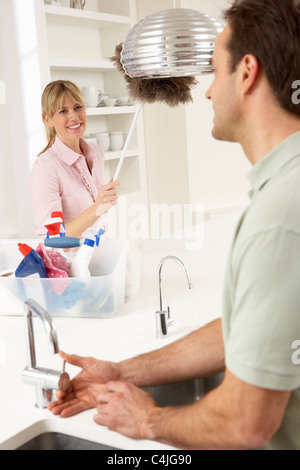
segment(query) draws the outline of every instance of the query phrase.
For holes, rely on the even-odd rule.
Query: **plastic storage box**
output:
[[[23,302],[29,298],[34,298],[51,316],[104,317],[110,317],[116,314],[120,307],[138,292],[140,280],[140,252],[134,242],[127,240],[103,240],[95,249],[89,266],[91,277],[87,278],[72,277],[59,279],[55,278],[26,278],[6,277],[1,275],[0,279],[1,287],[1,295],[5,299],[5,295],[19,299]],[[14,271],[23,258],[18,249],[18,240],[0,240],[0,271]],[[41,240],[20,240],[27,244],[35,249]],[[69,252],[63,252],[67,259],[75,255]],[[5,315],[5,307],[1,313]]]

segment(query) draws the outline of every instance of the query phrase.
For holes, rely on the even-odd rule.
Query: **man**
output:
[[[133,438],[154,439],[182,448],[201,449],[250,449],[266,447],[276,449],[300,449],[300,366],[292,363],[292,343],[300,337],[300,108],[292,102],[292,83],[300,77],[300,5],[298,0],[242,0],[234,2],[224,17],[229,21],[217,40],[213,60],[215,80],[205,96],[212,101],[215,113],[212,135],[217,139],[239,142],[253,166],[249,175],[253,187],[251,203],[238,224],[230,254],[225,278],[223,316],[177,342],[155,351],[118,363],[113,363],[62,354],[67,361],[84,369],[74,378],[68,395],[60,394],[60,400],[49,406],[53,413],[67,416],[92,407],[97,407],[96,422]],[[160,408],[148,394],[139,388],[203,376],[225,370],[225,376],[221,385],[193,405]]]

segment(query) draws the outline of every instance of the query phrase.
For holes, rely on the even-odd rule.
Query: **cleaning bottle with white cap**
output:
[[[70,277],[90,277],[89,265],[91,258],[93,254],[95,245],[99,247],[100,238],[104,231],[103,229],[98,230],[98,229],[91,227],[84,234],[85,241],[80,247],[73,260],[71,264],[69,273]]]

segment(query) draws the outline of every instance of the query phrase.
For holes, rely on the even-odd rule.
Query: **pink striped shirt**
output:
[[[100,147],[96,144],[87,142],[80,138],[80,145],[84,153],[85,157],[75,152],[68,147],[57,137],[54,144],[45,152],[36,158],[31,173],[30,187],[34,213],[35,223],[34,231],[40,236],[45,236],[47,231],[44,226],[45,221],[50,218],[53,211],[63,211],[65,223],[72,221],[93,204],[96,199],[99,189],[105,184],[104,167],[104,153]],[[87,161],[90,169],[89,171],[86,161]]]

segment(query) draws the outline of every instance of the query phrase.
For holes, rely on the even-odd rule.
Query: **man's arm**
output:
[[[80,412],[97,406],[97,396],[103,385],[110,381],[125,381],[140,387],[159,385],[192,379],[198,377],[212,374],[224,370],[224,350],[221,320],[218,319],[193,332],[182,339],[162,348],[118,363],[98,360],[90,357],[81,357],[60,352],[61,357],[69,363],[82,368],[81,372],[73,378],[67,392],[57,391],[58,401],[51,403],[48,408],[55,414],[59,414],[63,417],[68,417]]]
[[[225,370],[224,353],[224,349],[221,319],[216,319],[185,337],[160,349],[123,361],[119,364],[120,368],[120,380],[128,382],[140,387],[146,387],[156,385],[162,385],[175,382],[188,380],[203,376],[211,375]]]
[[[119,382],[108,383],[105,390],[98,395],[98,405],[95,420],[98,424],[104,425],[129,437],[134,438],[157,440],[180,448],[195,449],[254,449],[263,447],[271,438],[280,425],[290,396],[290,391],[279,391],[269,390],[247,384],[239,379],[227,370],[222,384],[199,401],[191,405],[179,407],[158,407],[150,395],[130,384]]]

